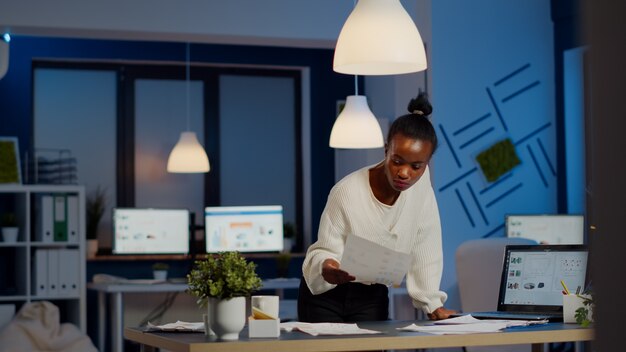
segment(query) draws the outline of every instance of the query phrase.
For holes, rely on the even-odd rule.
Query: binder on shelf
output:
[[[59,249],[47,249],[48,259],[47,271],[48,275],[48,290],[47,295],[50,296],[55,297],[59,295]]]
[[[33,273],[32,278],[33,294],[37,296],[46,296],[48,293],[48,250],[44,249],[38,249],[35,251],[34,262],[32,266]]]
[[[36,231],[35,239],[42,242],[47,243],[53,242],[54,226],[54,222],[53,197],[49,195],[44,195],[37,197],[38,201],[36,205],[37,209],[37,214],[35,227]]]
[[[66,199],[67,201],[67,212],[66,216],[67,222],[67,241],[71,243],[79,243],[79,211],[78,196],[74,195],[68,195]]]
[[[78,249],[60,249],[58,260],[59,296],[67,297],[72,296],[79,297],[79,267],[77,264],[79,261],[79,253]]]
[[[68,238],[67,229],[67,218],[66,214],[67,210],[66,197],[65,195],[54,195],[54,242],[67,242]]]

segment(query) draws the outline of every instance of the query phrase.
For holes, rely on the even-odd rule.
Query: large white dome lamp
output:
[[[337,41],[334,54],[333,70],[339,73],[361,75],[385,75],[402,74],[422,71],[428,68],[424,46],[417,27],[402,5],[399,0],[359,0],[343,26]]]

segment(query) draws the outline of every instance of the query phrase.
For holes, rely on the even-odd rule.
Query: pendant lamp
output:
[[[382,132],[379,124],[376,118],[369,108],[366,97],[362,95],[358,95],[357,77],[355,75],[355,89],[356,95],[352,95],[347,97],[345,106],[337,118],[331,132],[329,145],[333,148],[354,149],[380,148],[384,146],[384,142]]]
[[[337,41],[334,54],[333,70],[337,73],[363,75],[389,75],[417,72],[427,69],[427,64],[425,50],[419,31],[411,18],[405,10],[399,0],[359,0],[343,26]]]
[[[210,171],[210,164],[206,152],[198,140],[195,132],[190,131],[190,113],[189,109],[190,89],[190,74],[189,70],[190,52],[189,43],[187,43],[186,50],[186,109],[187,131],[182,132],[178,141],[169,156],[167,164],[167,171],[171,173],[202,173]]]

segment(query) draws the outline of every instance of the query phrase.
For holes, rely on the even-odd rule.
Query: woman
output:
[[[454,312],[443,307],[447,295],[439,289],[443,266],[442,261],[441,229],[438,210],[427,166],[437,146],[437,139],[434,128],[427,117],[433,110],[425,95],[421,94],[411,101],[408,108],[411,113],[400,117],[393,122],[388,133],[385,148],[385,158],[379,164],[361,169],[347,176],[336,184],[331,191],[320,222],[317,242],[310,246],[303,264],[303,274],[298,301],[299,320],[309,322],[344,322],[388,320],[388,291],[386,285],[357,283],[354,276],[340,269],[340,263],[347,236],[358,236],[400,252],[409,253],[412,257],[406,279],[407,289],[415,307],[424,311],[431,320],[444,319]]]

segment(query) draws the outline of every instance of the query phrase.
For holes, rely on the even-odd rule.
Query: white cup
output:
[[[279,296],[275,295],[258,295],[251,297],[251,306],[258,309],[263,312],[273,317],[278,318],[279,316]]]
[[[564,323],[576,323],[575,313],[578,308],[583,307],[583,298],[590,298],[586,295],[582,295],[571,294],[567,295],[563,295],[563,317]],[[588,315],[590,318],[591,314]]]

